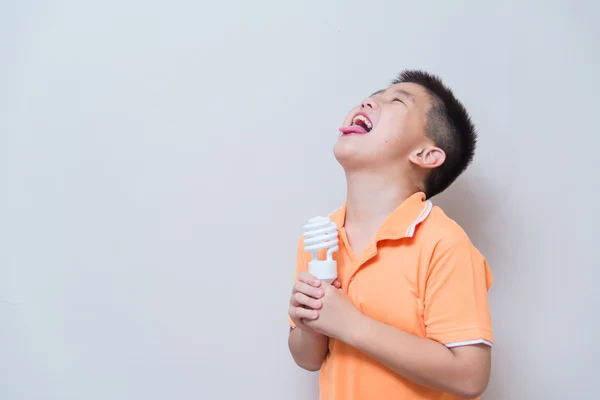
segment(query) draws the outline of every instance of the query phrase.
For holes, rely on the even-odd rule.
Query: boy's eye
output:
[[[395,98],[391,101],[396,101],[400,102],[404,104],[405,103],[401,100],[397,98]]]

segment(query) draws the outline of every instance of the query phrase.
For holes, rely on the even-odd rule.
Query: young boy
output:
[[[428,199],[445,190],[469,165],[473,157],[476,139],[475,129],[464,107],[438,78],[424,71],[404,71],[387,89],[376,92],[348,113],[334,149],[335,157],[344,168],[347,180],[347,199],[343,206],[329,217],[338,225],[340,248],[337,254],[338,279],[330,285],[308,274],[307,267],[311,254],[304,252],[301,239],[298,246],[297,278],[290,301],[289,320],[292,327],[289,337],[289,348],[297,364],[308,371],[320,370],[320,399],[361,400],[478,398],[486,388],[490,374],[492,331],[487,298],[492,279],[486,260],[471,243],[465,232]]]

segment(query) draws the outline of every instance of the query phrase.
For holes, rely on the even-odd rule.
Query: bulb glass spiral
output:
[[[339,242],[337,229],[337,225],[328,218],[324,217],[317,217],[309,219],[308,224],[303,226],[304,248],[306,252],[312,252],[313,256],[313,260],[318,260],[318,250],[327,249],[326,258],[328,260],[332,260],[333,253],[339,250],[338,242]]]

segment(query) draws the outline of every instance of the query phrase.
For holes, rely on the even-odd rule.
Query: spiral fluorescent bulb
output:
[[[307,224],[303,227],[304,231],[303,235],[304,239],[304,248],[306,252],[311,252],[313,256],[308,266],[309,273],[322,281],[329,283],[333,282],[337,277],[337,264],[333,257],[333,253],[338,251],[338,238],[337,225],[328,218],[324,217],[316,217],[309,220]],[[319,260],[318,255],[318,250],[327,249],[325,260]]]

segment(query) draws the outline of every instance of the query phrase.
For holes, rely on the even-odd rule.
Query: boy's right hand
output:
[[[318,318],[318,311],[322,306],[322,301],[320,300],[324,293],[320,287],[322,282],[317,278],[307,272],[299,274],[298,279],[294,286],[290,300],[289,315],[291,319],[297,327],[303,330],[314,332],[310,327],[306,326],[303,322],[304,319],[310,320],[314,320]],[[331,284],[340,289],[340,283],[337,279]]]

